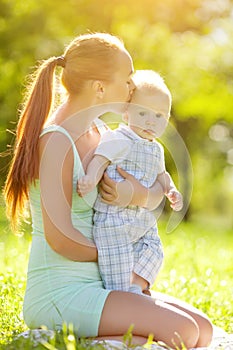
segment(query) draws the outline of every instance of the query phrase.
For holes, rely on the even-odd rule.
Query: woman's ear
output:
[[[94,81],[92,85],[92,87],[94,90],[96,94],[97,98],[98,98],[102,99],[104,95],[105,89],[103,83],[100,81]]]

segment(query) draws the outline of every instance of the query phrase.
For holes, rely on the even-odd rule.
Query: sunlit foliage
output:
[[[166,81],[172,93],[173,103],[171,124],[174,124],[186,144],[191,156],[195,178],[193,197],[190,209],[193,213],[205,208],[205,201],[212,199],[213,189],[215,198],[211,204],[214,213],[233,212],[228,203],[233,202],[233,184],[229,180],[233,175],[231,154],[233,147],[232,135],[233,131],[232,115],[233,105],[233,30],[232,22],[233,0],[111,0],[101,0],[97,1],[87,0],[59,0],[55,2],[51,0],[34,1],[30,0],[0,0],[0,102],[1,108],[0,131],[0,152],[5,151],[8,145],[13,143],[13,136],[6,129],[14,130],[17,114],[26,81],[25,76],[30,73],[38,60],[62,53],[66,44],[76,35],[88,31],[101,31],[110,32],[122,37],[134,60],[135,69],[149,68],[159,71]],[[216,140],[209,136],[211,128],[222,124],[227,129],[228,137]],[[1,183],[3,182],[10,157],[1,158]],[[172,172],[175,168],[170,160],[167,165]],[[200,187],[205,189],[205,198],[202,190],[199,196]],[[223,207],[216,204],[224,202]]]

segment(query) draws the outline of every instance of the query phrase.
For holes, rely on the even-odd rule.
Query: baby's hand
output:
[[[85,195],[93,190],[95,186],[93,179],[90,176],[86,175],[82,177],[78,180],[77,187],[77,192],[81,198],[82,197],[85,196]]]
[[[183,197],[181,193],[176,190],[170,190],[166,195],[171,204],[171,208],[175,211],[180,211],[183,207]]]

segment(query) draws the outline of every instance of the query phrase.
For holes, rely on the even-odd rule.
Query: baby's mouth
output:
[[[144,131],[149,134],[151,135],[155,135],[155,131],[154,131],[150,129],[145,129]]]

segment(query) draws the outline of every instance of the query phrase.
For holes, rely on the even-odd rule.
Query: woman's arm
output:
[[[72,194],[73,180],[73,151],[69,140],[63,135],[59,133],[45,134],[40,141],[40,173],[41,203],[45,236],[48,243],[54,251],[69,259],[76,261],[97,261],[97,249],[93,243],[83,236],[81,232],[73,227],[71,215]]]
[[[156,181],[149,189],[144,186],[133,176],[128,173],[119,167],[118,166],[118,171],[124,180],[120,182],[116,182],[108,177],[109,176],[105,173],[99,187],[100,191],[102,197],[104,202],[109,204],[122,206],[124,207],[128,205],[134,205],[147,208],[149,210],[153,210],[158,207],[162,200],[164,196],[164,192],[162,186]]]

